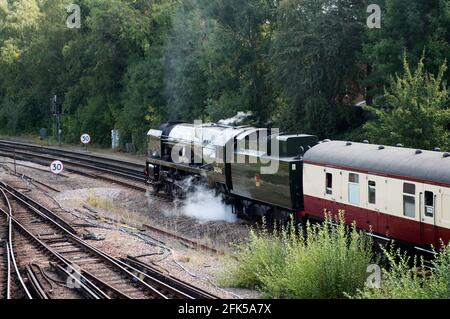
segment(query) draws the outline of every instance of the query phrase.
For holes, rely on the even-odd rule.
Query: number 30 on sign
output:
[[[90,135],[88,134],[83,134],[80,139],[83,144],[85,144],[85,145],[90,143],[91,139]]]
[[[64,166],[62,162],[58,160],[54,161],[53,161],[50,166],[50,169],[52,173],[57,175],[63,172],[64,170]]]

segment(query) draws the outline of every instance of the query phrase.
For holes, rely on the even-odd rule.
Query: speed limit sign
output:
[[[62,162],[58,160],[54,161],[50,164],[50,169],[53,174],[57,175],[63,172],[64,170],[64,166]]]
[[[83,134],[80,139],[83,144],[85,144],[85,145],[90,143],[91,139],[90,135],[88,134]]]

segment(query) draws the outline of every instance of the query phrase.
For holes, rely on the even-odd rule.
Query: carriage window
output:
[[[348,200],[350,204],[356,205],[360,205],[360,190],[359,179],[359,175],[357,174],[350,173],[349,176],[348,196]]]
[[[332,195],[333,191],[332,189],[333,187],[333,177],[331,173],[327,173],[326,176],[326,194],[328,195]]]
[[[358,184],[359,182],[359,176],[358,174],[350,173],[349,176],[349,181],[350,183],[354,183]]]
[[[415,212],[416,202],[416,195],[415,197],[416,191],[416,186],[413,184],[404,183],[404,188],[403,202],[404,210],[404,215],[408,217],[415,218],[416,214]]]
[[[425,194],[425,216],[428,217],[434,217],[434,211],[435,207],[434,198],[434,193],[429,191],[426,191]]]
[[[376,204],[376,182],[372,181],[369,181],[368,186],[368,195],[369,203],[372,204]]]

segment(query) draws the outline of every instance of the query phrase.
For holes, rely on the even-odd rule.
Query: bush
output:
[[[384,269],[380,289],[371,289],[366,287],[364,290],[360,291],[354,296],[355,298],[378,299],[446,299],[450,297],[450,247],[445,247],[437,256],[435,260],[431,262],[432,270],[429,271],[430,267],[426,268],[424,260],[416,257],[410,257],[405,253],[401,253],[400,250],[395,251],[392,249],[388,250],[384,249],[384,252],[388,260],[388,270]]]
[[[281,269],[285,261],[286,250],[277,233],[270,233],[264,223],[261,231],[252,230],[250,233],[250,243],[238,246],[239,251],[238,256],[239,263],[231,264],[223,274],[222,283],[224,285],[242,288],[261,288],[260,274],[269,269]]]
[[[449,91],[445,79],[445,74],[447,70],[447,63],[442,64],[437,75],[430,74],[425,69],[424,58],[423,56],[414,72],[404,56],[404,75],[392,77],[390,85],[385,91],[384,97],[387,104],[384,108],[372,107],[366,107],[377,119],[364,124],[364,129],[370,141],[377,144],[394,145],[400,142],[406,147],[426,149],[431,150],[437,147],[444,149],[449,148],[450,133],[447,128],[450,120],[450,110],[448,106],[450,99]]]
[[[268,235],[267,230],[261,234],[253,233],[249,246],[240,247],[239,258],[240,263],[228,270],[229,282],[239,287],[257,287],[270,298],[343,298],[348,294],[352,294],[363,288],[367,277],[366,271],[373,257],[371,240],[369,236],[356,230],[355,225],[349,229],[346,225],[342,212],[336,221],[327,214],[325,222],[321,225],[312,225],[308,223],[305,230],[296,231],[293,222],[286,228],[282,228],[280,232],[274,231],[274,235]]]

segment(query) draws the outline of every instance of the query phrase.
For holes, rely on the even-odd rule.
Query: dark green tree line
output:
[[[285,101],[279,110],[279,122],[281,126],[294,131],[300,127],[305,130],[322,136],[334,135],[343,131],[343,127],[351,126],[351,104],[362,91],[360,85],[363,74],[362,64],[359,55],[362,49],[365,18],[363,14],[365,9],[363,2],[355,0],[320,0],[316,1],[302,0],[286,0],[281,2],[278,12],[279,27],[274,36],[271,59],[274,66],[273,75],[280,90],[281,96]]]
[[[377,111],[372,112],[374,118],[365,127],[366,115],[354,104],[365,99],[377,110],[395,109],[409,102],[392,99],[388,93],[396,90],[395,83],[389,79],[404,76],[403,59],[405,55],[411,66],[417,65],[424,53],[423,71],[437,76],[450,56],[450,0],[377,0],[381,8],[381,29],[369,29],[366,24],[368,1],[348,0],[127,0],[80,0],[75,2],[81,7],[81,29],[71,29],[66,26],[68,0],[0,0],[0,132],[9,134],[36,133],[40,127],[52,128],[54,123],[50,108],[50,98],[56,93],[63,104],[63,138],[68,142],[78,142],[80,133],[89,132],[97,144],[109,145],[111,129],[119,129],[122,143],[132,142],[141,150],[145,150],[145,133],[149,128],[168,120],[192,121],[198,119],[213,121],[231,117],[238,112],[252,112],[247,124],[281,127],[284,131],[315,133],[324,138],[370,138],[372,142],[389,142],[382,139],[383,130],[374,123],[382,119]],[[441,79],[441,87],[446,89],[450,72],[444,72]],[[448,97],[438,106],[442,110],[448,109]],[[450,127],[444,120],[440,122],[446,135]],[[393,122],[393,126],[421,129]],[[417,96],[421,104],[427,99]]]

